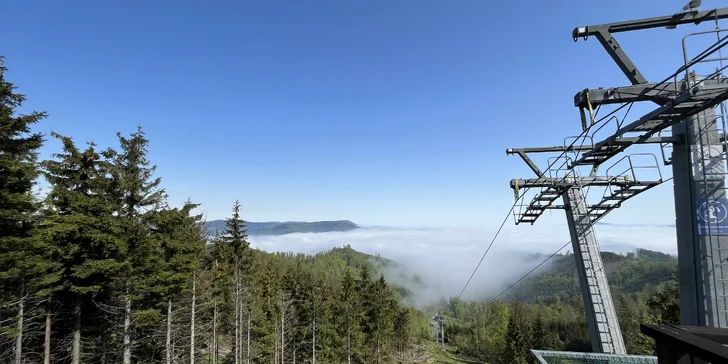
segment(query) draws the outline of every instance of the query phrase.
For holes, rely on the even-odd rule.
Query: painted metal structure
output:
[[[583,90],[576,94],[574,101],[581,111],[583,132],[579,136],[565,139],[563,147],[507,149],[507,154],[519,155],[536,175],[534,179],[513,179],[511,184],[519,204],[514,216],[516,224],[533,223],[548,209],[565,209],[594,353],[626,354],[625,348],[594,231],[593,224],[632,197],[663,183],[657,156],[643,153],[624,156],[599,175],[599,168],[634,144],[658,144],[661,148],[664,163],[673,165],[680,276],[682,322],[687,325],[706,325],[722,327],[728,323],[728,204],[725,182],[725,124],[723,103],[728,97],[728,81],[724,77],[722,49],[728,42],[717,26],[720,19],[728,18],[728,8],[702,11],[686,6],[683,12],[673,15],[576,28],[572,33],[573,40],[595,36],[632,84],[628,86]],[[685,39],[683,43],[684,65],[660,82],[650,84],[629,58],[614,37],[615,33],[662,27],[673,28],[685,24],[698,24],[715,20],[716,30],[694,33],[685,38],[709,34],[718,37],[716,41],[692,58],[688,54]],[[597,120],[596,115],[601,105],[619,104],[621,109],[643,101],[653,102],[658,106],[630,123],[615,117]],[[534,153],[560,153],[549,160],[549,166],[542,172],[529,156]],[[587,197],[590,187],[602,188],[604,192],[599,200],[589,204]],[[538,188],[532,200],[521,199],[521,192]],[[699,75],[705,65],[721,64],[716,70]],[[606,125],[616,125],[616,131],[603,138]],[[668,148],[672,148],[671,158],[666,157]],[[720,114],[714,109],[720,104]],[[581,175],[586,168],[588,176]],[[555,204],[560,198],[564,204]]]

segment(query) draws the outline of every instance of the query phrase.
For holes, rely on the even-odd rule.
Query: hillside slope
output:
[[[648,293],[661,286],[677,273],[677,258],[664,253],[642,249],[638,249],[637,253],[629,253],[625,255],[608,252],[600,252],[611,290],[615,293],[631,294],[642,293]],[[576,263],[572,254],[555,256],[546,268],[540,272],[526,279],[511,293],[510,298],[520,295],[524,300],[534,302],[537,298],[546,299],[564,298],[581,295],[576,268]]]

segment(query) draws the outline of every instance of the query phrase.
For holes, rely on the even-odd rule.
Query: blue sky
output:
[[[529,177],[529,171],[517,157],[506,157],[505,148],[563,144],[563,137],[580,133],[579,114],[572,101],[576,91],[589,87],[627,85],[627,81],[595,39],[574,43],[570,36],[573,27],[677,12],[685,1],[503,1],[496,7],[485,1],[67,1],[11,1],[4,2],[0,54],[6,55],[7,76],[29,99],[25,109],[46,110],[51,116],[37,128],[45,134],[53,130],[81,142],[92,140],[104,147],[116,145],[116,131],[128,133],[141,124],[151,142],[150,153],[174,205],[189,198],[202,204],[210,220],[227,216],[233,201],[240,198],[248,221],[350,219],[361,224],[398,225],[483,226],[497,225],[514,198],[507,184],[512,177]],[[695,26],[673,31],[657,30],[620,35],[618,39],[649,80],[658,81],[680,65],[680,36]],[[614,221],[673,223],[671,186],[662,186],[648,196],[641,196],[614,214]],[[58,150],[58,143],[48,142],[43,155]],[[715,0],[705,0],[703,9],[721,5]],[[563,215],[554,213],[553,223],[564,224]]]

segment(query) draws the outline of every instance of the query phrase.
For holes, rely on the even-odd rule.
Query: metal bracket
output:
[[[543,172],[540,171],[540,170],[528,155],[522,150],[518,150],[514,152],[519,155],[522,159],[531,169],[538,177],[543,176]],[[509,151],[513,151],[514,150],[511,149],[507,150],[507,154],[509,154]]]

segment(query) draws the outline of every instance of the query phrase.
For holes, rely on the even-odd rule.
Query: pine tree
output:
[[[546,334],[544,330],[541,314],[536,315],[536,320],[534,324],[532,349],[545,350],[547,345],[546,340]]]
[[[368,284],[364,283],[367,280],[368,270],[364,270],[362,274],[362,280],[361,285],[366,288],[364,302],[364,314],[365,316],[363,330],[366,337],[364,355],[368,359],[365,361],[380,364],[385,356],[384,350],[388,343],[391,337],[392,327],[392,313],[393,305],[391,297],[391,293],[382,275],[377,281]]]
[[[338,360],[351,364],[355,357],[355,353],[358,352],[363,314],[361,307],[362,302],[357,287],[357,283],[354,279],[349,269],[346,269],[344,274],[335,309],[335,314],[338,319],[337,332],[339,338],[345,342],[338,345],[342,349]]]
[[[190,215],[191,211],[200,205],[187,201],[181,209],[168,209],[158,211],[152,214],[150,221],[153,227],[153,235],[159,248],[159,253],[163,257],[158,270],[158,275],[154,287],[165,303],[167,315],[165,354],[167,363],[172,363],[171,342],[172,338],[173,306],[175,302],[179,304],[183,297],[182,293],[192,292],[192,300],[190,304],[194,307],[196,298],[194,290],[202,253],[204,249],[205,242],[201,224],[202,215]],[[194,353],[194,336],[190,337],[191,352]],[[193,331],[193,325],[189,331]]]
[[[42,112],[32,112],[28,114],[16,114],[26,99],[24,95],[15,93],[16,87],[5,79],[6,68],[4,64],[4,58],[0,57],[0,296],[0,332],[0,361],[20,364],[22,360],[25,311],[28,282],[37,272],[39,255],[38,240],[34,233],[34,224],[39,206],[33,197],[32,190],[39,172],[37,166],[37,153],[43,142],[41,134],[31,132],[31,126],[47,116]],[[4,319],[15,315],[15,320]]]
[[[119,276],[117,287],[122,292],[123,318],[122,349],[123,355],[122,364],[131,364],[133,328],[132,321],[143,331],[151,330],[162,321],[157,302],[153,302],[153,298],[148,297],[157,270],[160,266],[156,247],[149,231],[148,213],[165,207],[166,193],[160,187],[161,179],[154,176],[156,166],[151,165],[147,158],[147,150],[148,142],[140,126],[129,138],[117,134],[120,144],[120,151],[108,150],[103,154],[112,162],[110,171],[114,182],[110,187],[109,193],[113,198],[121,224],[123,240],[122,248],[123,254],[122,262],[124,270]],[[152,337],[152,332],[139,332],[138,337]],[[135,302],[142,306],[133,308]]]
[[[364,266],[361,270],[359,279],[356,285],[360,304],[359,308],[362,316],[360,323],[360,333],[358,340],[358,344],[355,351],[356,362],[363,362],[372,363],[376,362],[375,353],[376,348],[372,345],[371,340],[374,334],[372,334],[376,327],[376,322],[372,321],[373,315],[375,299],[373,284],[371,277],[371,273],[368,266]]]
[[[404,360],[409,349],[413,335],[412,328],[412,317],[410,309],[403,307],[396,308],[396,314],[394,320],[394,336],[396,344],[396,355],[400,360]]]
[[[244,349],[243,348],[243,320],[245,315],[244,310],[246,286],[245,277],[247,272],[249,272],[250,257],[248,252],[249,244],[247,237],[245,222],[240,215],[240,205],[239,201],[235,201],[232,216],[226,220],[226,228],[222,240],[231,251],[234,282],[233,281],[234,309],[233,325],[234,327],[234,364],[238,364],[242,361]]]
[[[512,315],[509,320],[507,333],[506,336],[506,347],[503,359],[505,363],[523,364],[527,363],[527,345],[525,337],[521,331],[521,327],[517,321],[516,316]]]
[[[59,265],[58,269],[43,282],[44,290],[40,292],[52,302],[57,301],[69,306],[74,318],[67,318],[72,327],[72,363],[79,363],[81,352],[81,314],[85,317],[84,321],[98,327],[102,324],[89,319],[100,315],[94,301],[102,302],[113,293],[108,290],[116,275],[120,272],[121,266],[118,262],[118,247],[116,222],[112,215],[112,205],[105,194],[109,181],[106,175],[105,165],[91,142],[85,151],[78,150],[71,138],[52,133],[53,137],[61,141],[63,145],[63,153],[53,154],[55,159],[43,162],[45,175],[51,187],[46,199],[45,217],[42,232],[48,247],[53,247],[53,257]],[[61,330],[62,336],[67,335]]]

